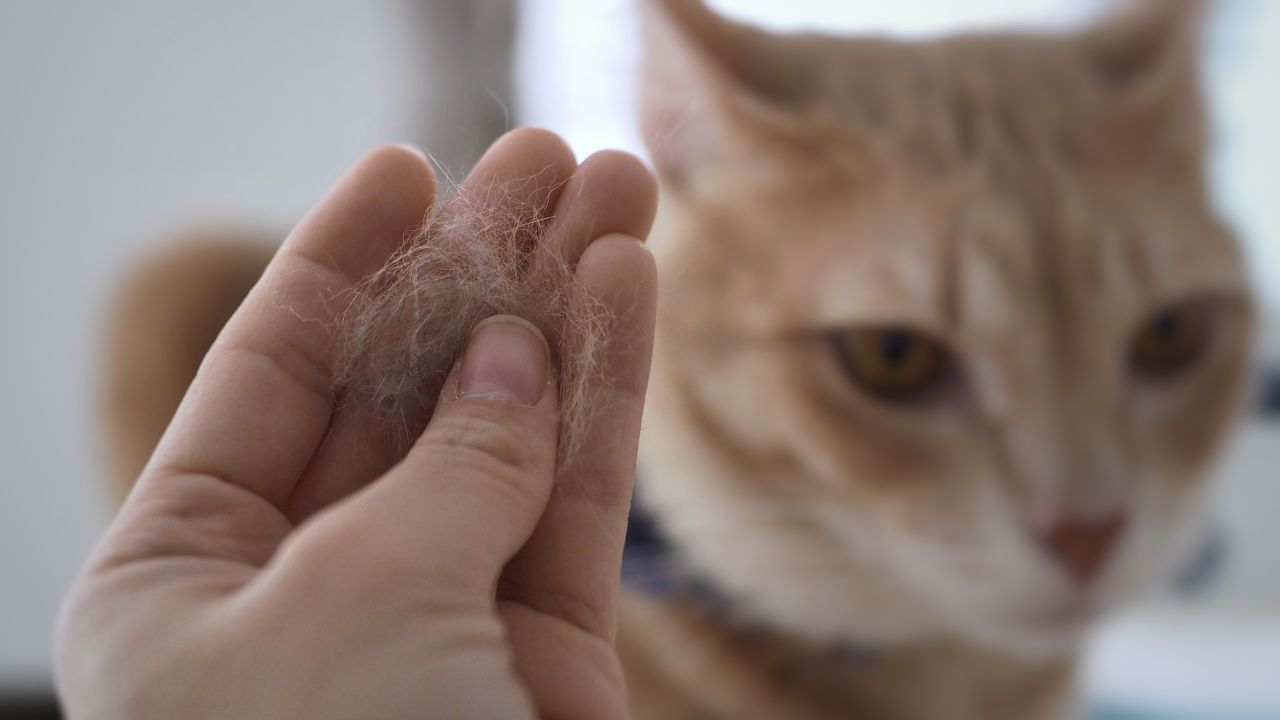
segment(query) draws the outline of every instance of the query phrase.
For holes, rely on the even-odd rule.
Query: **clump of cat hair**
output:
[[[562,471],[576,454],[602,378],[598,366],[609,317],[602,304],[583,289],[546,218],[528,200],[546,179],[536,176],[477,188],[458,187],[378,270],[351,290],[350,302],[338,318],[338,359],[334,374],[346,401],[365,403],[403,430],[406,442],[426,426],[447,376],[467,344],[474,325],[498,313],[516,315],[539,327],[552,349],[560,394],[561,422],[559,448]]]

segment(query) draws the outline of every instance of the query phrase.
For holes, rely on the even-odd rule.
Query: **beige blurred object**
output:
[[[177,236],[172,244],[142,261],[125,280],[111,310],[106,339],[104,424],[113,496],[122,501],[141,472],[210,345],[260,275],[276,246],[269,232],[208,228]]]

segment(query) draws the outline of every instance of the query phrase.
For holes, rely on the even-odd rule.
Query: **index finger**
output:
[[[280,508],[320,443],[335,405],[332,367],[335,351],[332,324],[350,287],[382,265],[393,250],[424,221],[434,202],[436,183],[431,168],[419,152],[403,146],[383,146],[364,156],[294,229],[208,353],[143,475],[192,474],[211,476],[246,489]]]

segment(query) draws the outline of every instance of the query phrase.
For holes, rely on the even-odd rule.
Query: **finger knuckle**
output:
[[[491,413],[482,411],[452,414],[440,419],[422,436],[424,450],[444,459],[447,463],[476,471],[504,475],[512,472],[521,475],[548,470],[555,449],[546,447],[546,441],[529,428],[517,423],[507,422]]]
[[[436,567],[418,548],[408,545],[385,524],[372,522],[357,513],[336,513],[310,525],[283,546],[276,561],[275,575],[279,586],[295,589],[305,589],[308,605],[320,609],[347,606],[355,596],[366,602],[386,602],[405,592],[405,576],[424,577],[424,570]]]
[[[298,532],[286,539],[277,554],[274,564],[287,568],[290,574],[311,587],[329,587],[341,568],[360,567],[370,554],[367,547],[369,540],[367,533],[344,514],[331,514],[317,519],[306,527],[304,532]]]

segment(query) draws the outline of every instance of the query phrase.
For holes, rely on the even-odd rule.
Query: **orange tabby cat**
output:
[[[1195,74],[1197,2],[1152,0],[1074,36],[984,35],[920,42],[768,34],[718,18],[693,0],[654,0],[646,39],[644,126],[663,185],[663,207],[653,243],[660,262],[662,304],[639,496],[673,550],[671,572],[695,590],[633,594],[624,609],[619,639],[637,718],[845,718],[988,720],[1052,717],[1067,711],[1077,646],[1089,622],[1161,575],[1184,542],[1208,464],[1238,404],[1253,315],[1238,249],[1209,205],[1204,180],[1205,133]],[[110,425],[120,488],[132,483],[214,333],[268,259],[265,247],[204,244],[159,261],[133,280],[113,336]]]
[[[1142,3],[1076,35],[987,34],[923,42],[770,34],[721,19],[693,0],[664,0],[648,20],[643,124],[664,188],[653,241],[660,267],[660,318],[638,493],[689,570],[740,618],[733,623],[670,600],[635,600],[624,620],[623,644],[639,717],[1028,718],[1063,712],[1078,643],[1090,621],[1162,575],[1185,541],[1207,465],[1237,407],[1250,338],[1251,306],[1239,249],[1210,206],[1204,179],[1205,133],[1196,75],[1197,2],[1161,0]]]

